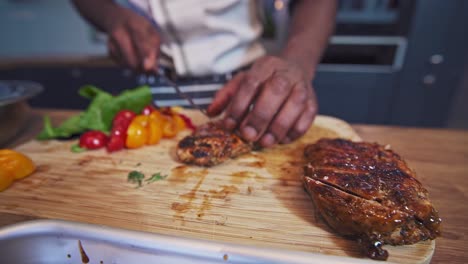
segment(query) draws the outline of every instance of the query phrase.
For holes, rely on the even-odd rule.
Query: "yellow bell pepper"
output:
[[[31,174],[37,168],[31,159],[25,155],[19,152],[7,149],[0,149],[0,191],[2,191],[9,187],[15,179],[16,180],[21,179]]]
[[[131,122],[127,130],[126,147],[129,148],[138,148],[143,146],[146,144],[148,136],[148,131],[149,117],[146,115],[137,115]]]
[[[186,121],[181,116],[181,115],[169,109],[165,109],[166,112],[162,112],[157,110],[152,110],[152,112],[138,115],[133,118],[127,130],[126,147],[129,148],[138,148],[147,145],[153,145],[158,143],[163,138],[171,138],[176,137],[177,133],[187,128]]]
[[[13,175],[8,171],[1,167],[0,168],[0,192],[6,189],[13,183],[14,179]]]
[[[150,116],[148,128],[148,135],[147,142],[145,142],[149,145],[153,145],[158,143],[161,139],[163,135],[163,129],[162,131],[163,123],[161,120],[157,119],[152,119],[151,116]]]
[[[20,179],[25,177],[31,174],[35,169],[35,165],[31,159],[25,155],[19,152],[7,149],[0,149],[0,167],[8,171],[13,175],[14,179]]]

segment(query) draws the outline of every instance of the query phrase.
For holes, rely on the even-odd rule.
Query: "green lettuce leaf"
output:
[[[107,132],[110,130],[111,123],[113,117],[120,109],[118,105],[113,105],[114,97],[110,94],[96,87],[87,85],[79,89],[79,94],[86,98],[91,99],[91,102],[88,107],[84,114],[83,118],[80,120],[80,124],[87,129],[92,130],[97,130]]]
[[[73,135],[78,134],[84,131],[84,127],[81,127],[80,121],[83,115],[82,113],[77,115],[73,116],[66,120],[60,125],[56,127],[53,127],[50,118],[47,116],[44,117],[44,127],[41,133],[36,138],[40,140],[45,140],[55,138],[67,138]]]
[[[80,95],[91,100],[91,102],[86,110],[78,115],[71,117],[57,127],[53,127],[48,116],[44,118],[44,129],[36,138],[42,140],[57,138],[66,138],[76,134],[79,134],[87,130],[97,130],[107,132],[111,131],[112,121],[117,112],[123,109],[134,111],[136,113],[140,113],[145,106],[151,103],[152,99],[151,92],[148,86],[144,86],[122,92],[119,96],[114,96],[94,86],[89,85],[82,87],[79,91]]]

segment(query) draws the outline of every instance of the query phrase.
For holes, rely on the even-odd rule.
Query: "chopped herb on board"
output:
[[[136,171],[131,171],[128,175],[128,182],[138,184],[137,188],[142,187],[145,176],[142,172]],[[167,178],[169,176],[167,175],[163,175],[159,172],[158,172],[154,174],[149,178],[144,181],[148,183],[146,184],[149,184],[153,182],[163,180]]]
[[[142,182],[144,178],[145,177],[143,173],[136,171],[131,171],[128,175],[128,182],[135,183],[139,184],[137,188],[142,186]]]
[[[75,153],[79,153],[87,151],[87,149],[86,148],[82,148],[77,144],[75,144],[71,146],[71,151]]]
[[[149,183],[148,184],[156,181],[163,180],[169,176],[167,175],[161,175],[161,173],[160,172],[153,174],[150,178],[145,181]]]

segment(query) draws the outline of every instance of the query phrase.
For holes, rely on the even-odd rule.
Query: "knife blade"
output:
[[[198,110],[206,116],[210,118],[205,109],[202,108],[194,102],[192,98],[181,90],[177,83],[177,74],[173,74],[169,77],[168,70],[163,68],[164,67],[158,67],[157,70],[158,75],[161,79],[174,88],[174,89],[179,96],[188,101],[190,105],[194,108]]]

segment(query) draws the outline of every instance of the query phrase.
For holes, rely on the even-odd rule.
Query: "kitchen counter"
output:
[[[364,125],[353,125],[353,127],[364,140],[378,142],[382,144],[390,144],[409,164],[417,173],[418,178],[429,191],[431,199],[443,220],[443,229],[442,236],[436,240],[436,248],[432,263],[466,263],[468,259],[468,253],[465,248],[468,243],[468,208],[468,147],[468,131],[462,131],[442,129],[430,129]],[[28,127],[9,143],[8,147],[12,148],[33,138],[40,130],[42,126],[42,115],[46,114],[50,116],[55,124],[77,112],[73,111],[42,109],[33,109],[31,113],[31,117]],[[0,213],[0,226],[22,221],[31,220],[30,216],[15,215]]]

